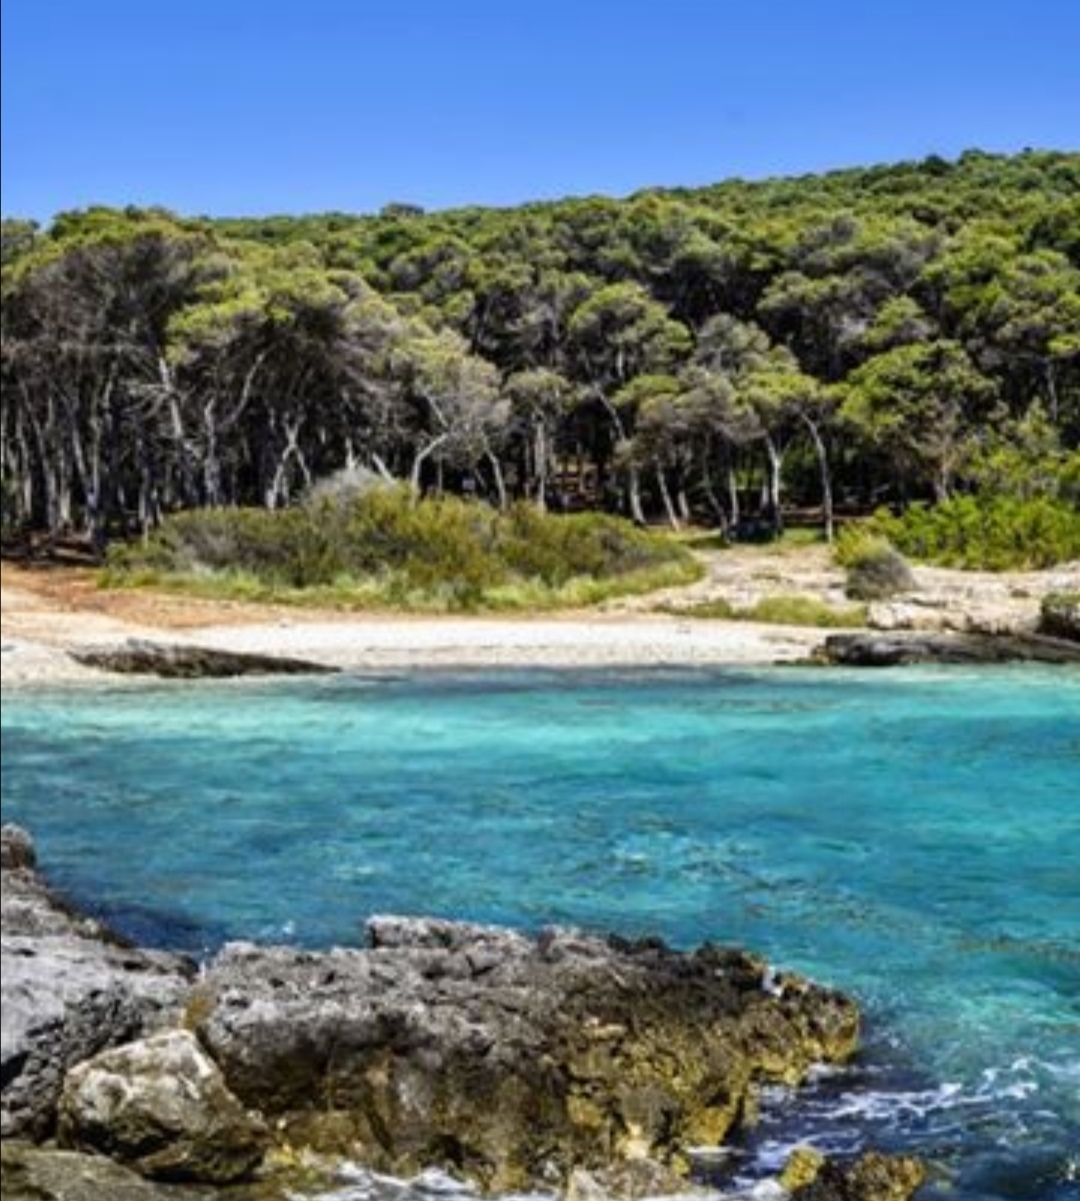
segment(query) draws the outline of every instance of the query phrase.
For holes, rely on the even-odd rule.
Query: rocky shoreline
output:
[[[794,975],[776,973],[748,952],[706,945],[684,954],[653,940],[631,942],[554,928],[532,938],[504,929],[425,919],[382,917],[368,922],[366,948],[316,951],[232,943],[200,968],[177,956],[130,947],[59,901],[37,872],[30,837],[15,827],[3,827],[3,1188],[6,1201],[142,1201],[276,1198],[334,1180],[335,1165],[347,1161],[402,1176],[437,1166],[489,1193],[531,1190],[588,1198],[687,1191],[691,1147],[715,1146],[754,1118],[758,1086],[771,1082],[799,1083],[816,1062],[842,1063],[856,1052],[859,1018],[852,1000]],[[832,1164],[800,1152],[772,1195],[807,1201],[900,1201],[913,1195],[923,1173],[912,1161],[869,1154],[852,1164]]]

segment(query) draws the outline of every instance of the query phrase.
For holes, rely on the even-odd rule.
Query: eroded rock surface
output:
[[[170,1020],[187,994],[191,969],[180,957],[132,949],[110,935],[99,923],[75,914],[52,894],[34,870],[33,848],[28,835],[15,826],[2,827],[2,909],[0,913],[0,954],[2,958],[2,1090],[0,1094],[0,1132],[5,1138],[18,1136],[40,1138],[51,1130],[66,1069],[109,1046],[124,1042]]]
[[[2,1201],[215,1201],[215,1194],[210,1189],[155,1185],[123,1166],[101,1156],[39,1147],[24,1142],[4,1141],[2,1148]]]
[[[925,1180],[925,1170],[919,1161],[908,1157],[884,1155],[876,1152],[869,1152],[850,1163],[822,1160],[810,1180],[794,1188],[790,1193],[791,1201],[908,1201]]]
[[[456,1170],[491,1190],[563,1185],[575,1166],[602,1172],[629,1161],[650,1160],[679,1172],[687,1146],[719,1142],[739,1120],[757,1079],[799,1081],[813,1062],[843,1060],[855,1049],[859,1019],[851,1001],[794,977],[773,977],[759,958],[709,945],[682,955],[655,941],[631,943],[552,929],[535,940],[494,928],[397,918],[371,922],[371,949],[318,953],[234,943],[211,963],[199,988],[197,1031],[240,1100],[278,1119],[294,1143],[349,1152],[368,1165],[400,1173],[435,1164]]]
[[[141,674],[169,678],[227,678],[251,675],[333,674],[338,668],[302,659],[224,650],[185,644],[173,644],[134,639],[130,639],[116,646],[93,647],[71,652],[73,658],[82,665],[121,674]]]
[[[188,1030],[172,1030],[105,1051],[68,1072],[60,1103],[58,1137],[61,1145],[74,1149],[99,1152],[136,1169],[142,1175],[160,1180],[227,1183],[246,1178],[257,1167],[269,1145],[268,1131],[262,1122],[247,1112],[226,1086],[219,1070]]]
[[[1015,662],[1035,662],[1060,665],[1080,663],[1080,645],[1063,639],[1029,635],[987,635],[897,632],[838,634],[827,637],[818,656],[826,662],[839,665],[876,667],[931,663],[979,665]]]
[[[1042,633],[1057,638],[1080,643],[1080,592],[1064,593],[1053,593],[1043,600],[1040,613],[1039,628]]]
[[[36,874],[29,836],[9,826],[3,833],[4,1201],[281,1200],[313,1164],[324,1181],[340,1157],[404,1176],[438,1165],[488,1191],[536,1189],[587,1198],[685,1191],[688,1148],[716,1144],[755,1109],[754,1089],[760,1081],[797,1082],[815,1062],[844,1060],[855,1050],[859,1021],[852,1001],[797,977],[774,973],[754,955],[708,945],[684,955],[655,940],[635,942],[550,929],[534,939],[509,930],[427,919],[375,918],[368,925],[368,949],[318,952],[240,944],[226,947],[195,981],[183,960],[129,949],[58,902]],[[819,1164],[776,1195],[812,1201],[908,1201],[915,1170],[866,1155],[854,1165]],[[30,1147],[10,1136],[42,1137],[53,1131],[63,1083],[58,1136],[77,1150]]]

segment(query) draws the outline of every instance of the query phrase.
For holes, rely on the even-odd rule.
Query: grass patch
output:
[[[523,503],[502,514],[483,504],[450,497],[418,501],[401,488],[377,488],[347,499],[321,498],[289,510],[201,510],[171,516],[148,541],[113,550],[99,579],[105,587],[154,587],[204,597],[345,608],[437,613],[451,612],[544,610],[593,605],[610,598],[688,583],[700,578],[703,568],[689,550],[668,537],[643,531],[618,518],[600,514],[546,515]]]
[[[867,612],[865,605],[837,607],[810,596],[791,594],[778,594],[761,598],[750,606],[736,607],[723,597],[683,607],[671,605],[662,606],[659,611],[690,618],[732,620],[820,628],[860,628],[866,626]]]

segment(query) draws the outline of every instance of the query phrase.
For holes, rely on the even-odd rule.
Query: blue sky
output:
[[[1080,0],[525,0],[4,0],[0,9],[0,181],[3,213],[46,219],[57,211],[92,204],[161,204],[182,212],[220,215],[375,209],[392,200],[437,207],[594,193],[623,194],[648,185],[683,185],[808,171],[964,150],[1077,149],[1080,136]]]

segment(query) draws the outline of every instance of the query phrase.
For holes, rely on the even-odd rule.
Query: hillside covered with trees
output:
[[[1029,152],[1008,158],[970,151],[954,163],[939,158],[801,178],[641,192],[626,199],[583,198],[504,209],[473,208],[427,214],[409,204],[390,204],[378,214],[244,219],[185,218],[162,210],[99,209],[61,214],[45,231],[17,218],[3,220],[2,465],[4,529],[87,534],[97,542],[146,530],[172,510],[226,506],[284,507],[347,467],[403,481],[418,492],[478,496],[501,508],[518,499],[551,509],[600,508],[644,522],[703,523],[726,531],[775,531],[794,508],[831,527],[833,513],[973,496],[1013,497],[1076,515],[1080,485],[1080,154]]]

